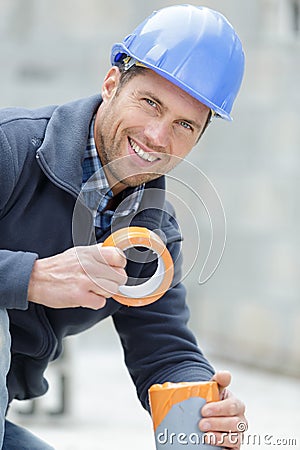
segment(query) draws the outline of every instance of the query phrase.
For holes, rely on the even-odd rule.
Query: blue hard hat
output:
[[[242,81],[244,70],[244,54],[240,40],[232,26],[222,14],[208,8],[189,5],[175,5],[155,11],[147,18],[130,34],[122,42],[114,45],[111,54],[111,64],[116,65],[127,55],[133,58],[181,88],[189,94],[213,110],[216,115],[231,121],[230,113]]]

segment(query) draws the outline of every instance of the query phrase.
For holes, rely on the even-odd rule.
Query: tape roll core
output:
[[[162,240],[157,234],[146,228],[140,227],[126,227],[114,232],[104,241],[103,246],[114,246],[119,248],[124,251],[133,247],[144,247],[150,249],[157,255],[158,261],[156,270],[152,277],[145,282],[135,286],[130,286],[124,285],[119,287],[119,293],[111,296],[120,303],[129,306],[143,306],[152,303],[160,298],[169,288],[172,282],[174,273],[173,261],[170,254]]]

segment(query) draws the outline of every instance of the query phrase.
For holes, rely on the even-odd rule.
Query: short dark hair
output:
[[[116,65],[119,69],[121,74],[117,91],[117,95],[118,94],[120,89],[133,78],[138,75],[142,75],[146,73],[146,70],[150,70],[148,68],[140,66],[134,65],[132,65],[128,70],[126,67],[124,63]]]

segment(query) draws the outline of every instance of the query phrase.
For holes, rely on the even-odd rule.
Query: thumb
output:
[[[214,375],[211,380],[217,382],[219,386],[219,390],[221,399],[224,399],[225,397],[225,388],[229,386],[231,381],[231,373],[228,371],[217,371]]]

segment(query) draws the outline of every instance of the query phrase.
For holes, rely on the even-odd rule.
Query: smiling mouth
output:
[[[158,160],[160,159],[156,157],[147,152],[146,152],[139,147],[136,142],[135,142],[130,138],[128,138],[129,140],[130,145],[136,154],[142,159],[151,163]]]

